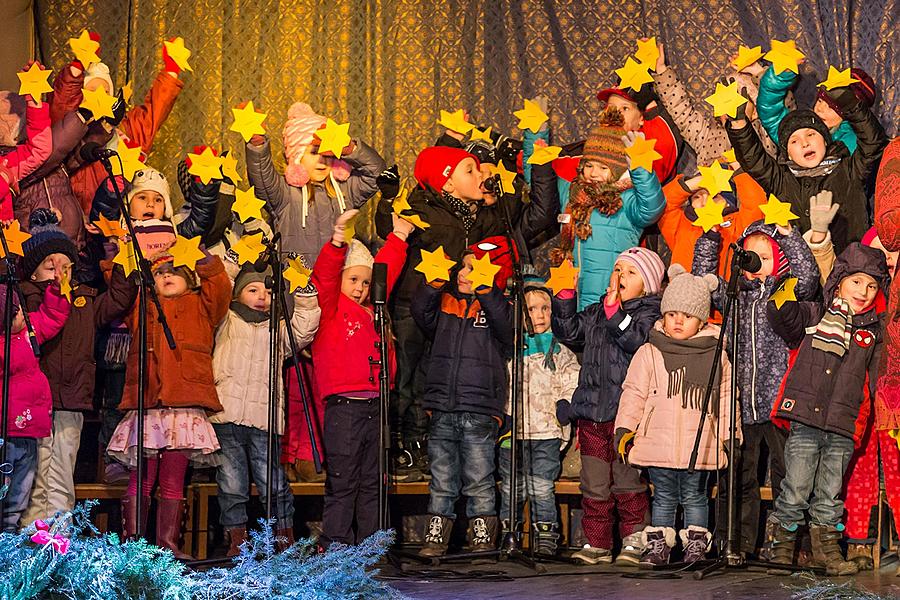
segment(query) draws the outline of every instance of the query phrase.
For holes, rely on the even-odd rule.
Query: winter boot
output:
[[[554,557],[557,552],[560,535],[558,532],[558,525],[554,522],[538,522],[534,525],[535,533],[534,541],[535,545],[535,553],[540,556],[549,557]]]
[[[834,527],[815,525],[810,525],[810,531],[814,565],[824,567],[828,576],[843,576],[855,574],[860,570],[855,562],[844,560],[837,542],[842,538],[842,532]]]
[[[767,530],[770,522],[774,528],[772,535],[770,555],[769,561],[776,564],[787,565],[792,565],[794,561],[795,548],[797,535],[797,530],[792,531],[784,527],[776,521],[767,521]]]
[[[432,515],[430,519],[424,539],[425,543],[423,547],[419,552],[419,556],[428,558],[444,556],[448,548],[450,536],[454,521],[446,517],[436,515]]]
[[[122,535],[123,541],[145,536],[149,517],[151,498],[147,496],[142,497],[142,506],[141,525],[139,530],[137,526],[137,507],[136,496],[125,496],[121,497]]]
[[[478,516],[470,519],[467,535],[468,545],[469,552],[485,552],[492,551],[497,549],[497,540],[498,518],[495,516]],[[477,564],[485,562],[494,562],[493,558],[489,559],[478,559],[472,560],[473,564]]]
[[[847,555],[847,560],[856,563],[860,572],[874,569],[873,548],[873,544],[848,544]]]
[[[671,551],[675,544],[676,534],[674,528],[664,527],[651,527],[646,528],[642,533],[642,538],[645,548],[640,564],[641,566],[650,567],[666,565],[669,563]]]
[[[763,542],[759,551],[759,557],[761,561],[772,562],[773,550],[773,546],[777,530],[781,525],[777,522],[768,518],[765,523],[764,537]]]
[[[315,469],[315,463],[310,460],[297,459],[294,464],[295,469],[300,482],[305,483],[324,483],[326,479],[326,474],[324,470],[320,473],[317,473]]]
[[[295,544],[295,540],[293,527],[286,527],[284,528],[280,528],[276,530],[276,552],[283,552]]]
[[[248,535],[246,526],[241,527],[226,528],[225,532],[229,547],[225,557],[231,558],[239,555],[241,551],[240,548],[243,543],[248,539]]]
[[[623,538],[621,551],[614,561],[617,566],[638,566],[641,560],[644,549],[644,544],[642,531],[638,531]]]
[[[710,550],[712,537],[711,533],[705,528],[692,525],[686,529],[679,532],[684,552],[683,562],[688,563],[693,563],[706,558],[706,553]]]
[[[156,525],[156,545],[171,550],[177,560],[188,561],[194,557],[180,551],[180,539],[182,531],[182,520],[184,515],[185,499],[160,498],[158,502]]]
[[[585,565],[610,564],[613,559],[611,550],[602,548],[595,547],[585,544],[581,550],[572,554],[571,558],[576,564]]]

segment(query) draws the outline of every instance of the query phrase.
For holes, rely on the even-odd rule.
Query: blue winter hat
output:
[[[44,208],[38,208],[31,213],[28,224],[31,237],[23,243],[23,258],[21,262],[23,276],[29,277],[46,258],[52,254],[58,253],[66,255],[74,263],[77,258],[77,250],[73,242],[59,227],[59,221],[57,215],[52,210]]]

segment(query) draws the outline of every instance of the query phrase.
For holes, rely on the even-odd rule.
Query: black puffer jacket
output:
[[[778,417],[849,437],[855,437],[855,424],[864,396],[865,386],[868,382],[870,396],[874,397],[878,361],[883,339],[884,299],[890,284],[884,255],[878,250],[854,242],[838,257],[824,287],[824,298],[833,299],[842,280],[855,273],[865,273],[878,280],[881,288],[872,309],[853,316],[849,348],[843,356],[811,347],[813,333],[806,333],[806,328],[816,328],[826,311],[826,304],[813,302],[785,302],[779,310],[772,300],[767,304],[768,318],[774,330],[793,348],[800,344],[796,360],[787,375],[784,392],[776,411]]]
[[[513,334],[511,308],[502,291],[493,287],[489,293],[474,295],[461,295],[456,290],[446,291],[423,284],[417,291],[411,308],[412,314],[417,323],[433,341],[426,377],[424,399],[424,409],[451,412],[472,412],[502,417],[507,396],[507,375],[506,362],[512,355]]]
[[[557,339],[575,352],[584,352],[578,385],[571,402],[568,420],[584,419],[596,422],[613,421],[616,417],[622,385],[633,355],[647,340],[654,323],[661,318],[660,307],[660,297],[656,295],[641,297],[623,302],[613,316],[607,319],[603,303],[604,295],[599,302],[589,305],[582,312],[577,312],[577,296],[569,299],[552,298],[552,330]]]

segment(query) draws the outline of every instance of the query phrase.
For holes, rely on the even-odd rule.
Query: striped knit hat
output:
[[[644,289],[647,295],[653,295],[659,292],[665,272],[665,266],[658,254],[646,248],[640,247],[633,247],[623,252],[617,257],[616,262],[622,261],[626,261],[636,266],[642,277],[644,284]]]
[[[605,164],[613,173],[613,181],[618,180],[627,169],[625,146],[621,139],[626,133],[623,127],[624,121],[620,111],[616,108],[608,107],[601,112],[596,124],[589,135],[585,143],[580,167],[587,161],[596,161]]]

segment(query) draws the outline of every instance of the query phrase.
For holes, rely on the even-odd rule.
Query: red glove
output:
[[[164,65],[165,70],[172,73],[179,74],[182,70],[174,60],[170,58],[165,44],[163,44],[162,54]],[[172,39],[168,41],[172,42],[176,38],[172,38]]]

